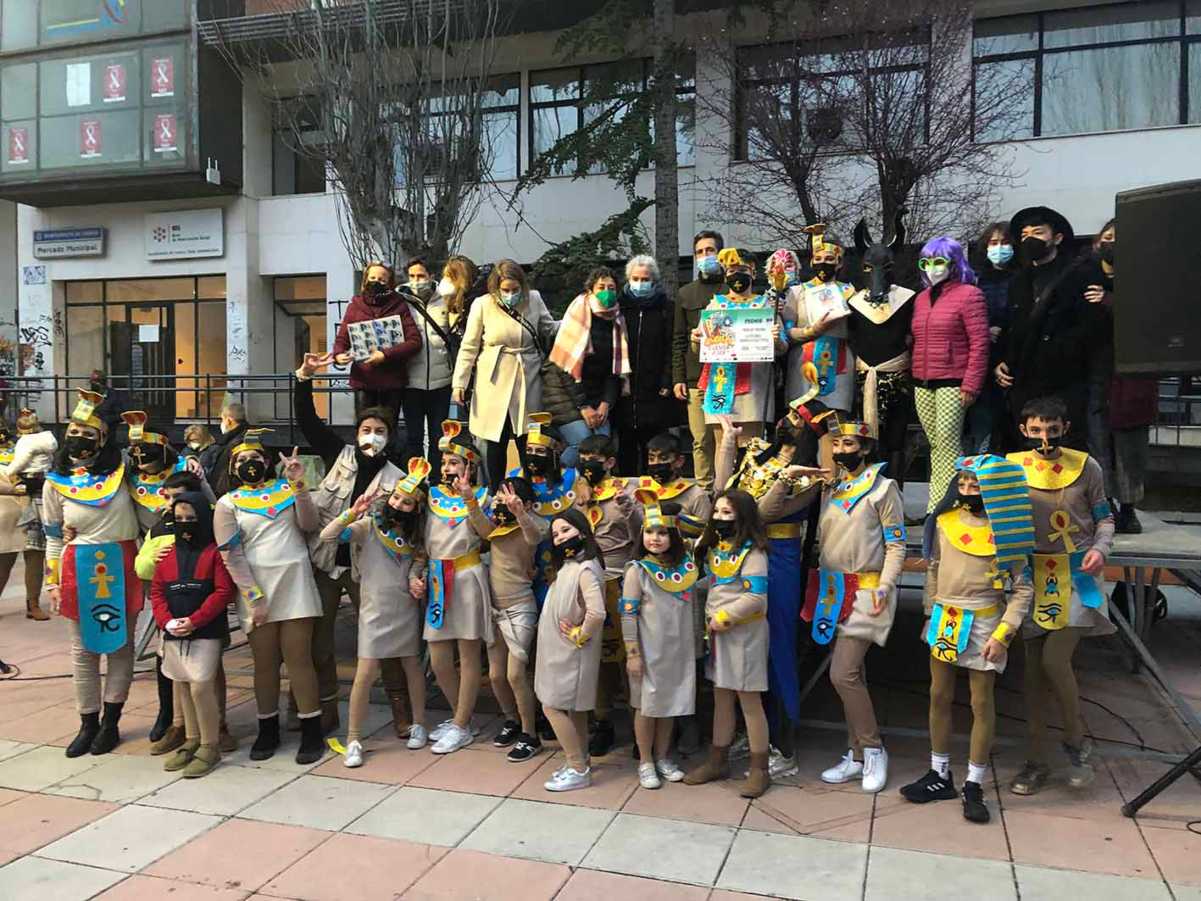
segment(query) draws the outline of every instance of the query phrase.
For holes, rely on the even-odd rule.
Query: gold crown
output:
[[[639,486],[635,492],[636,499],[643,505],[644,513],[643,529],[656,528],[673,529],[677,528],[677,520],[675,515],[664,514],[661,509],[659,497],[662,488],[657,481],[650,477],[644,477],[639,480]]]
[[[421,486],[423,481],[427,478],[432,469],[430,462],[421,457],[412,457],[408,462],[408,472],[404,478],[397,482],[394,491],[413,496],[424,496],[424,491]]]
[[[831,250],[841,257],[843,249],[838,243],[826,240],[825,235],[827,227],[825,223],[814,223],[803,228],[802,231],[810,235],[810,255]]]
[[[262,435],[273,432],[273,429],[265,428],[246,429],[240,443],[234,447],[230,454],[230,463],[232,468],[234,459],[241,453],[247,451],[257,451],[266,456],[266,451],[262,441]]]
[[[877,434],[875,429],[867,423],[850,417],[842,418],[838,415],[838,411],[831,411],[828,415],[829,421],[827,425],[827,433],[834,436],[865,438],[877,439]]]

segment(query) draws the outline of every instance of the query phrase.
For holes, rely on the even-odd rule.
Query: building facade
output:
[[[155,418],[182,422],[214,416],[228,390],[244,399],[259,422],[287,417],[287,397],[275,391],[303,351],[327,348],[357,277],[340,237],[336,199],[321,173],[288,151],[260,90],[231,76],[191,22],[193,3],[181,0],[0,0],[0,198],[0,280],[12,287],[0,299],[0,366],[50,421],[69,413],[65,391],[97,368],[128,379],[132,391]],[[1006,144],[1017,179],[998,193],[997,219],[1034,202],[1058,207],[1086,235],[1112,215],[1116,191],[1194,177],[1201,154],[1201,0],[1110,3],[977,2],[975,35],[962,50],[975,67],[1002,67],[1029,82],[1019,138]],[[553,177],[521,198],[517,215],[508,202],[517,177],[539,151],[578,125],[587,78],[608,59],[563,60],[556,50],[557,32],[533,32],[502,38],[488,113],[495,147],[491,178],[460,250],[480,262],[506,257],[532,262],[553,242],[584,231],[624,208],[624,198],[605,174]],[[765,249],[757,235],[714,216],[705,185],[738,176],[746,139],[707,116],[701,99],[724,90],[728,67],[703,54],[677,88],[685,111],[680,126],[680,256],[687,257],[694,230],[715,226],[750,248]],[[716,30],[714,13],[697,12],[683,22],[686,29]],[[649,53],[637,50],[622,64],[645,80]],[[352,414],[340,398],[330,407],[322,409],[343,422]],[[755,52],[733,35],[728,53]],[[644,172],[644,193],[652,194],[652,173]]]

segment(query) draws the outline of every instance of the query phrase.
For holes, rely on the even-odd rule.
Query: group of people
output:
[[[315,485],[298,453],[271,452],[234,403],[215,442],[197,430],[177,449],[140,411],[122,411],[124,443],[98,391],[83,390],[60,445],[25,412],[1,482],[24,543],[0,557],[1,570],[23,550],[30,571],[42,542],[53,610],[71,620],[71,655],[81,726],[67,756],[108,753],[120,740],[118,725],[133,673],[133,626],[147,597],[162,635],[152,753],[166,755],[166,769],[204,777],[236,743],[224,723],[223,648],[229,644],[227,607],[235,604],[253,655],[258,728],[250,756],[271,758],[289,726],[302,732],[296,761],[311,764],[327,752],[327,738],[341,732],[334,626],[343,595],[349,595],[359,619],[345,743],[330,739],[348,767],[362,766],[364,723],[374,681],[383,677],[398,738],[413,750],[453,753],[475,742],[472,722],[487,660],[491,691],[505,715],[495,741],[515,763],[535,757],[553,737],[564,750],[565,764],[545,784],[549,792],[591,784],[592,758],[612,749],[614,708],[624,697],[632,711],[641,786],[726,779],[736,750],[750,755],[742,793],[756,798],[775,777],[795,773],[802,645],[831,645],[830,679],[845,708],[848,753],[820,777],[831,784],[858,779],[872,793],[887,783],[888,760],[867,687],[863,660],[890,638],[908,536],[900,486],[908,406],[914,404],[931,446],[931,488],[922,555],[929,561],[923,638],[931,647],[931,772],[901,790],[915,802],[962,796],[965,817],[989,818],[982,791],[995,720],[992,684],[1018,637],[1025,650],[1030,759],[1011,789],[1022,794],[1040,790],[1049,772],[1045,727],[1048,689],[1061,710],[1072,784],[1086,784],[1090,749],[1081,732],[1072,657],[1079,638],[1110,631],[1099,579],[1115,526],[1109,498],[1118,495],[1120,516],[1137,481],[1137,442],[1091,412],[1123,388],[1098,351],[1114,270],[1112,223],[1100,235],[1096,259],[1070,260],[1071,227],[1054,210],[1024,209],[1008,226],[996,226],[980,240],[994,273],[978,280],[960,242],[940,236],[922,246],[917,295],[895,282],[903,231],[873,245],[865,226],[855,230],[863,289],[844,281],[844,246],[820,225],[809,228],[811,278],[791,250],[775,251],[766,263],[767,291],[755,290],[756,260],[704,231],[695,238],[698,277],[671,302],[652,258],[635,256],[619,291],[615,272],[598,268],[568,307],[561,324],[513,261],[498,262],[483,283],[466,257],[451,257],[435,286],[428,265],[411,260],[402,287],[385,264],[371,264],[329,354],[306,354],[296,372],[295,418],[325,472]],[[701,311],[772,308],[777,362],[700,362]],[[354,441],[347,442],[316,414],[312,380],[331,365],[349,366],[356,397]],[[950,710],[957,668],[968,669],[974,710],[969,762],[962,795],[949,774]],[[712,741],[704,760],[686,773],[675,760],[680,730],[694,725],[712,684]],[[349,324],[397,316],[401,343],[353,359]],[[451,716],[431,729],[427,717],[423,647]],[[691,461],[669,424],[686,405]],[[1077,449],[1107,426],[1102,462]],[[1009,280],[1004,303],[977,288]],[[280,664],[288,665],[289,701],[281,710]],[[399,449],[396,409],[404,409],[405,444]],[[32,584],[29,616],[43,618]]]

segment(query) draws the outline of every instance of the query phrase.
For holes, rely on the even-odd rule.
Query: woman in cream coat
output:
[[[469,429],[475,437],[486,442],[485,463],[493,494],[504,476],[507,444],[513,438],[523,450],[528,411],[542,410],[541,368],[545,351],[552,346],[558,328],[537,291],[529,290],[526,276],[520,265],[510,259],[498,261],[488,278],[488,293],[472,303],[452,382],[452,400],[461,405],[474,378],[474,392],[471,399]]]

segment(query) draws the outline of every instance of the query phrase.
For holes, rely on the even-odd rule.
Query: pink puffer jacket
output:
[[[987,372],[990,346],[987,306],[982,292],[974,285],[952,282],[945,285],[933,305],[929,286],[916,296],[912,323],[913,347],[912,373],[915,379],[926,380],[960,379],[962,389],[976,396],[981,392]]]

